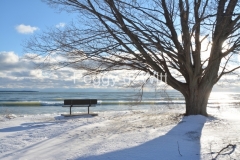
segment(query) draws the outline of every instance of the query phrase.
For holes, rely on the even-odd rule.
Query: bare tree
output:
[[[78,68],[91,72],[99,73],[117,70],[133,70],[147,72],[159,79],[159,74],[167,74],[166,81],[168,85],[181,92],[185,98],[186,104],[186,115],[194,115],[196,114],[207,115],[207,105],[210,93],[214,85],[218,82],[221,77],[238,70],[239,65],[236,61],[236,57],[239,52],[240,46],[240,2],[236,0],[127,0],[44,0],[45,2],[54,7],[71,13],[78,14],[78,18],[74,22],[63,29],[51,29],[47,32],[41,34],[34,37],[27,42],[26,47],[30,51],[39,55],[50,54],[60,54],[67,59],[54,65],[62,66],[73,65]]]

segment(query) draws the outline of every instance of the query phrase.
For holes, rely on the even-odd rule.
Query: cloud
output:
[[[14,52],[0,52],[0,90],[3,90],[7,88],[11,89],[15,89],[19,88],[24,89],[29,89],[33,88],[36,90],[49,89],[49,91],[55,91],[55,89],[69,90],[74,91],[78,91],[77,89],[88,91],[100,90],[104,91],[113,90],[119,91],[127,89],[130,91],[134,90],[129,86],[134,86],[139,88],[139,85],[148,78],[143,74],[136,78],[137,72],[123,70],[110,72],[96,76],[87,76],[83,77],[84,73],[84,70],[75,70],[72,68],[68,67],[57,70],[44,70],[36,67],[46,58],[39,56],[39,60],[34,61],[29,59],[25,59],[17,56]],[[221,82],[224,84],[229,88],[234,89],[239,89],[240,84],[238,79],[234,79],[232,76],[231,78]],[[145,86],[145,90],[152,91],[156,88],[152,86],[156,83],[150,79],[149,85]],[[62,59],[62,57],[57,55],[51,58],[55,59]],[[51,64],[55,63],[55,61],[50,61]]]
[[[16,26],[15,28],[17,31],[18,32],[22,34],[30,34],[35,33],[33,32],[39,29],[37,27],[33,27],[29,25],[19,24],[21,25]]]
[[[27,68],[33,68],[34,65],[33,62],[27,61],[18,57],[15,53],[11,51],[9,52],[8,52],[2,51],[4,52],[0,52],[0,72],[2,72],[2,73],[6,71],[21,71],[26,69]]]
[[[3,63],[11,63],[12,64],[17,62],[18,61],[18,57],[14,52],[10,51],[11,52],[1,52],[0,55],[0,61],[1,65]]]
[[[71,88],[86,89],[103,89],[107,90],[117,88],[123,88],[127,86],[124,81],[129,75],[125,75],[127,77],[119,77],[120,74],[124,76],[125,71],[120,71],[112,72],[108,74],[102,75],[95,77],[96,76],[87,77],[88,79],[82,77],[85,71],[81,70],[75,70],[69,67],[67,68],[63,68],[59,70],[45,70],[35,67],[42,62],[46,58],[39,56],[39,59],[34,61],[29,59],[23,59],[22,57],[18,57],[14,52],[0,52],[0,79],[1,83],[0,84],[0,88],[29,88],[33,87],[37,89],[37,90],[47,88],[60,88],[67,89]],[[58,59],[62,60],[62,57],[57,55],[51,58],[55,60]],[[51,60],[48,62],[53,64],[56,62]],[[86,82],[89,78],[92,82]]]
[[[62,28],[65,27],[66,24],[62,22],[58,24],[54,27],[58,28]]]
[[[30,88],[34,87],[35,89],[52,88],[84,88],[84,83],[82,82],[77,84],[77,85],[73,83],[73,76],[74,74],[72,69],[66,68],[62,68],[64,69],[53,71],[45,70],[36,67],[43,61],[44,57],[39,56],[39,60],[34,61],[29,59],[26,59],[22,57],[18,57],[14,52],[7,52],[3,51],[2,53],[0,50],[0,85],[0,89],[9,88],[15,89],[18,88]]]

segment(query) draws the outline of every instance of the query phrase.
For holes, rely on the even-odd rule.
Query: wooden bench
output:
[[[97,99],[67,99],[65,100],[64,101],[64,105],[61,107],[69,107],[70,109],[70,113],[69,115],[67,114],[62,114],[63,116],[70,116],[79,115],[83,115],[81,114],[72,114],[72,107],[88,107],[88,115],[98,115],[96,114],[90,114],[89,112],[89,108],[91,107],[95,107],[95,106],[97,103]]]

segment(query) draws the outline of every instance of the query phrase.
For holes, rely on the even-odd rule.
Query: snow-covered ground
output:
[[[6,117],[0,117],[0,159],[42,159],[46,160],[51,159],[76,159],[99,160],[111,159],[112,160],[148,160],[146,159],[155,160],[175,160],[180,159],[184,160],[211,159],[215,158],[220,159],[239,159],[240,155],[240,113],[238,108],[209,108],[208,113],[212,114],[208,118],[201,116],[195,116],[181,117],[183,111],[178,109],[171,109],[163,111],[159,110],[126,111],[116,112],[100,112],[98,116],[90,117],[92,116],[70,117],[66,118],[58,115],[42,115],[15,117],[14,115]],[[233,145],[224,150],[217,156],[219,151],[231,143]]]

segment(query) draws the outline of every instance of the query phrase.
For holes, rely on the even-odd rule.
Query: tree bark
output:
[[[197,88],[199,87],[193,88],[189,88],[189,91],[188,89],[187,94],[184,94],[185,99],[186,103],[186,109],[185,114],[186,116],[191,115],[201,115],[208,116],[207,111],[207,107],[208,101],[213,85],[209,85],[204,88]]]

